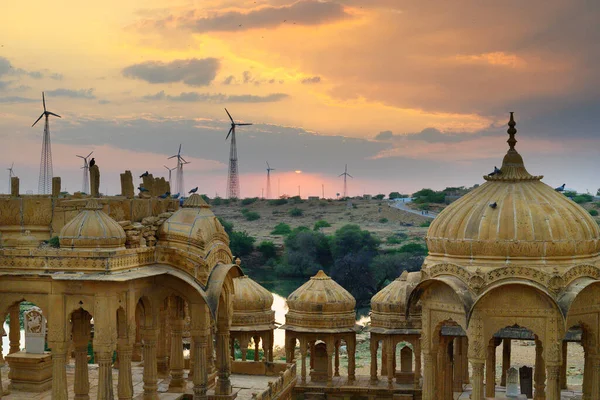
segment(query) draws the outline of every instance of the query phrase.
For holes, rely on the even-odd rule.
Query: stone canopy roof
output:
[[[274,299],[272,294],[265,288],[247,276],[246,275],[234,278],[234,292],[233,317],[231,331],[257,331],[274,329],[275,324],[275,312],[271,309]]]
[[[410,295],[421,279],[421,272],[404,272],[398,278],[385,287],[372,297],[371,302],[371,320],[370,331],[377,333],[385,333],[390,330],[407,329],[417,329],[421,327],[421,321],[420,308],[416,310],[414,315],[410,315],[409,319],[406,318],[406,310]]]

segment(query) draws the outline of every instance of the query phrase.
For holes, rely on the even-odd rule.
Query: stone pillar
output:
[[[355,335],[351,335],[347,340],[347,344],[348,366],[348,382],[349,384],[353,383],[356,379],[355,374],[355,361],[356,343],[356,339]]]
[[[504,338],[503,341],[502,364],[502,368],[501,381],[500,386],[506,387],[506,377],[507,371],[511,366],[511,339]]]
[[[159,323],[158,330],[159,328],[158,339],[156,348],[157,356],[157,372],[159,378],[167,378],[169,374],[169,363],[170,347],[168,347],[169,330],[168,305],[166,300],[159,311]]]
[[[418,338],[413,344],[414,355],[415,359],[414,380],[414,385],[415,389],[419,389],[420,387],[421,371],[421,356],[420,341]]]
[[[18,177],[11,177],[11,196],[15,197],[19,197],[20,193],[19,192],[19,188],[20,184],[19,179]]]
[[[339,371],[339,364],[340,362],[339,357],[339,353],[340,341],[338,340],[339,341],[335,341],[334,352],[334,361],[335,363],[334,376],[338,377],[340,376]]]
[[[215,389],[215,394],[220,395],[227,395],[231,394],[232,390],[230,379],[230,353],[229,346],[230,336],[228,328],[224,327],[219,329],[217,333],[217,340],[216,344],[217,350],[217,359],[218,377]]]
[[[584,365],[583,382],[582,389],[583,393],[582,400],[591,400],[592,374],[592,356],[588,347],[584,346]]]
[[[473,359],[469,359],[472,366],[472,388],[471,400],[484,400],[484,366],[485,362],[483,360]]]
[[[423,377],[422,400],[436,400],[434,396],[435,388],[435,371],[434,373],[436,367],[434,361],[437,357],[437,353],[432,353],[425,351],[423,354],[423,359],[424,363],[423,368]]]
[[[453,371],[454,367],[453,350],[453,341],[451,338],[447,343],[444,349],[446,354],[444,367],[444,387],[445,389],[444,396],[446,400],[453,400]]]
[[[542,345],[540,341],[536,340],[536,355],[534,375],[534,389],[535,387],[534,398],[536,400],[546,400],[545,387],[545,382],[546,378],[545,369],[546,371],[545,364],[543,357],[543,352]]]
[[[333,340],[331,340],[327,342],[326,350],[327,352],[327,384],[328,386],[332,386],[333,382],[333,365],[334,349],[335,345]]]
[[[463,363],[466,362],[465,352],[466,350],[463,346],[463,341],[461,337],[456,337],[453,342],[453,359],[454,363],[453,376],[453,383],[452,381],[453,392],[462,392],[463,390]]]
[[[208,342],[210,337],[211,340],[210,330],[208,329],[192,337],[193,341],[192,345],[194,348],[193,352],[194,358],[194,368],[193,381],[194,385],[193,390],[194,393],[193,400],[202,400],[207,399],[207,394],[206,396],[208,377],[207,358]]]
[[[560,369],[560,365],[547,365],[547,381],[546,398],[549,400],[561,400],[559,381]]]
[[[488,342],[487,352],[485,386],[485,396],[491,398],[495,397],[495,383],[496,361],[496,352],[495,339],[493,338]]]
[[[169,390],[176,392],[183,392],[185,389],[184,368],[183,345],[183,340],[182,336],[184,323],[183,319],[178,316],[171,319],[171,345],[170,366],[171,380],[169,386]]]
[[[590,400],[600,400],[600,357],[596,356],[592,359],[590,364],[592,368],[591,374],[591,395]]]
[[[246,335],[247,334],[241,334],[239,340],[241,353],[242,355],[242,361],[247,361],[247,353],[248,349],[249,339]],[[232,346],[232,355],[234,355],[234,347]],[[232,344],[233,344],[233,338],[232,340]]]
[[[382,355],[381,362],[381,375],[382,377],[387,376],[387,338],[384,337],[384,341],[383,339],[382,342],[381,348],[382,346],[381,355]]]
[[[90,339],[91,327],[90,321],[92,316],[84,310],[80,310],[72,313],[72,335],[75,351],[75,368],[74,391],[76,400],[89,400],[89,393],[88,358],[88,344]]]
[[[371,356],[371,362],[370,366],[371,370],[370,379],[371,384],[376,384],[378,380],[377,375],[377,356],[378,342],[377,337],[375,337],[371,334],[370,348]],[[311,362],[313,357],[311,356]]]
[[[253,338],[255,350],[254,357],[254,361],[257,362],[260,360],[259,355],[259,350],[260,336],[254,336]],[[266,348],[264,348],[265,346],[265,344],[263,340],[263,345],[265,356],[266,361],[269,361],[267,355],[268,353]]]
[[[144,392],[143,396],[144,400],[154,400],[158,399],[157,364],[156,350],[157,338],[158,333],[156,329],[145,329],[142,334],[143,340],[143,355],[144,367],[143,372]]]
[[[214,325],[213,327],[212,325],[210,334],[208,340],[207,356],[208,362],[208,372],[212,374],[215,370],[215,353],[214,346],[215,348]]]
[[[20,351],[20,321],[19,319],[20,303],[12,305],[9,309],[10,322],[9,327],[9,342],[10,340],[9,354],[15,353]]]
[[[61,190],[61,178],[59,177],[53,177],[52,180],[52,197],[59,197]]]
[[[566,390],[567,388],[567,368],[568,346],[568,342],[566,341],[562,341],[562,363],[560,373],[560,388]]]
[[[464,361],[462,364],[463,369],[462,373],[463,381],[463,385],[466,385],[470,383],[469,371],[468,352],[468,337],[463,337],[462,340],[462,346],[464,350]]]
[[[119,359],[118,389],[118,400],[131,400],[133,396],[132,371],[131,366],[133,347],[126,338],[122,339],[119,339],[117,346],[117,352]]]
[[[135,342],[133,346],[132,361],[138,362],[142,360],[142,340],[141,336],[140,317],[136,309],[136,315],[135,322],[136,326],[135,335]]]
[[[52,400],[67,400],[68,394],[66,372],[66,360],[69,343],[67,342],[50,342],[52,357]]]
[[[100,172],[98,166],[99,165],[94,165],[89,168],[90,178],[90,193],[92,197],[99,197],[100,177]]]
[[[96,360],[98,364],[98,383],[97,400],[110,400],[114,399],[112,375],[112,360],[113,352],[108,349],[104,349],[96,352]]]
[[[306,366],[307,346],[306,339],[302,338],[300,341],[301,364],[301,380],[302,384],[306,384]]]
[[[386,361],[387,376],[388,384],[388,388],[393,388],[393,382],[395,375],[395,369],[393,365],[395,357],[394,352],[395,354],[395,347],[393,344],[393,340],[391,336],[386,339],[386,356],[387,354]]]
[[[135,195],[134,191],[133,178],[131,172],[132,171],[126,170],[125,173],[120,174],[121,182],[121,195],[124,196],[129,199],[133,198]]]

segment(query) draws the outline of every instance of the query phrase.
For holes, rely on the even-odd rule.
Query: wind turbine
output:
[[[267,197],[265,198],[270,199],[271,199],[271,187],[270,176],[270,172],[275,170],[274,168],[270,168],[270,166],[268,162],[266,162],[267,166]]]
[[[61,116],[46,110],[44,91],[42,93],[43,105],[44,111],[31,127],[36,125],[42,117],[45,117],[44,133],[43,138],[40,168],[38,187],[38,194],[49,194],[52,189],[52,180],[53,176],[52,163],[51,142],[50,139],[49,116],[52,115],[61,118]]]
[[[9,172],[9,176],[8,185],[9,189],[7,193],[9,193],[10,194],[12,190],[11,182],[11,178],[16,175],[13,174],[14,161],[9,169],[8,167],[7,169]]]
[[[76,157],[83,159],[84,164],[82,168],[83,170],[82,192],[88,194],[89,192],[89,166],[88,159],[93,153],[93,151],[86,156],[76,155]]]
[[[183,180],[183,165],[188,163],[181,155],[182,146],[180,143],[179,149],[177,154],[170,157],[167,159],[177,158],[177,171],[176,176],[177,190],[171,188],[172,193],[185,193]]]
[[[339,177],[344,176],[344,185],[343,194],[343,198],[346,198],[347,196],[347,177],[354,178],[349,174],[347,172],[347,163],[345,166],[345,172],[339,175]]]
[[[174,188],[172,186],[172,171],[178,168],[176,167],[170,168],[165,165],[164,166],[168,171],[168,179],[170,190],[174,190]]]
[[[226,140],[231,136],[229,167],[227,187],[227,198],[240,198],[240,190],[238,170],[238,163],[235,130],[236,126],[243,126],[252,125],[252,123],[236,123],[226,108],[224,108],[231,122],[231,127],[226,137]]]

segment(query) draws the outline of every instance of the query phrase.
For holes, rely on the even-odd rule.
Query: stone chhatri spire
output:
[[[515,150],[515,146],[517,142],[516,138],[515,140],[515,135],[517,132],[516,127],[515,129],[516,123],[514,120],[514,112],[510,112],[510,119],[508,123],[509,128],[507,131],[508,135],[509,133],[509,138],[507,142],[510,146],[510,150]]]

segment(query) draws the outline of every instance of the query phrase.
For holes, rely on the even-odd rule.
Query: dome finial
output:
[[[514,112],[510,112],[510,119],[508,123],[509,128],[507,131],[508,135],[509,133],[509,138],[507,142],[510,146],[510,150],[515,150],[515,146],[517,142],[516,138],[515,140],[515,135],[517,132],[516,127],[515,129],[516,123],[514,120],[514,115],[513,117]]]

